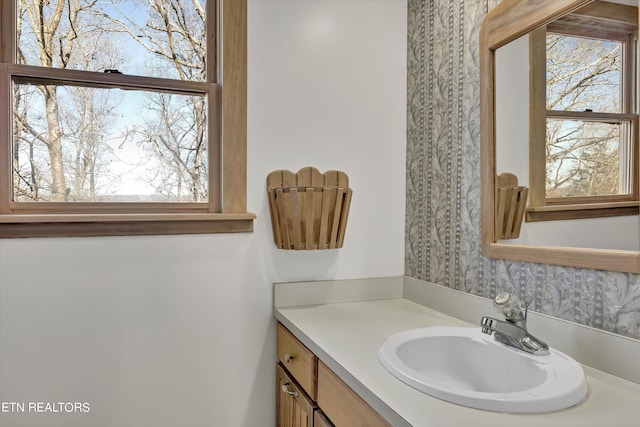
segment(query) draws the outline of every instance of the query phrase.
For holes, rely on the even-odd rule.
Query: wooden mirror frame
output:
[[[495,204],[496,156],[495,141],[495,51],[500,47],[546,24],[591,2],[593,0],[503,0],[486,15],[483,21],[480,34],[480,68],[481,146],[481,250],[484,257],[594,269],[625,272],[640,273],[640,251],[633,251],[505,244],[496,242],[494,218]]]

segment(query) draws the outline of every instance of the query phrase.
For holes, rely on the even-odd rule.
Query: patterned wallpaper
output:
[[[640,339],[640,275],[490,259],[480,256],[480,142],[478,40],[480,25],[485,14],[499,0],[408,0],[408,97],[407,186],[405,275],[492,299],[498,291],[507,290],[530,300],[532,310],[597,328]]]

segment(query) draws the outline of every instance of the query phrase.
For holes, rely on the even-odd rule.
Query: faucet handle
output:
[[[507,320],[517,321],[526,319],[526,313],[528,309],[528,303],[523,304],[517,296],[507,292],[500,292],[494,299],[493,304],[497,311],[503,314]]]

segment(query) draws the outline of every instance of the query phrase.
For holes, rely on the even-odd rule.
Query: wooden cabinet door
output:
[[[318,364],[318,405],[337,427],[390,427],[390,425],[372,408],[333,372],[325,364],[320,361]]]
[[[314,416],[314,427],[334,427],[334,426],[324,414],[321,410],[316,410]]]
[[[313,427],[314,417],[314,412],[317,408],[315,404],[304,391],[285,371],[279,363],[277,366],[277,379],[276,383],[277,387],[276,394],[276,427]]]

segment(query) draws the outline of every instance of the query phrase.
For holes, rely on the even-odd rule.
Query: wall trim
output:
[[[402,276],[397,277],[375,278],[340,280],[276,283],[274,285],[274,308],[286,307],[364,301],[373,300],[402,298],[403,288],[403,281]]]

